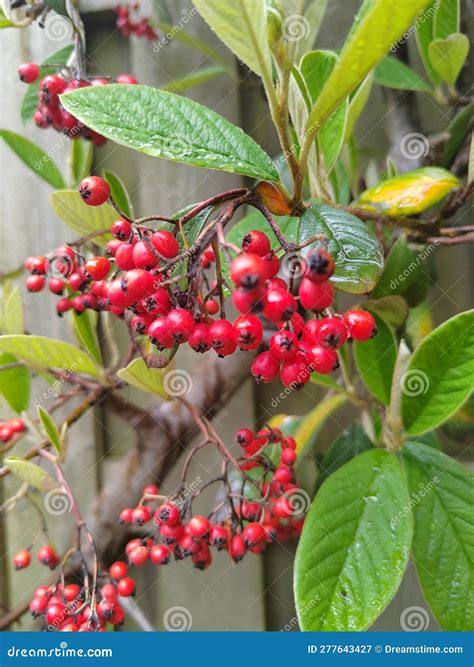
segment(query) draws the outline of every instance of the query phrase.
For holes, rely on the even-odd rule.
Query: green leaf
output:
[[[94,243],[101,246],[105,246],[112,237],[109,231],[113,223],[119,215],[109,203],[94,207],[85,205],[78,191],[72,190],[60,190],[51,194],[50,198],[52,209],[63,222],[81,236],[87,235],[93,232],[99,232],[103,230],[104,233],[99,236],[93,238]]]
[[[206,82],[226,73],[227,70],[223,67],[216,65],[210,65],[212,66],[203,67],[182,78],[170,82],[161,88],[162,90],[179,93]]]
[[[71,183],[72,187],[77,187],[81,180],[90,174],[93,159],[94,147],[92,142],[79,138],[71,141],[70,163],[71,177]]]
[[[235,0],[231,3],[227,0],[192,0],[194,4],[206,22],[230,50],[252,70],[261,76],[265,70],[270,70],[271,66],[270,48],[268,44],[266,7],[264,2],[257,3],[253,0]]]
[[[114,173],[105,169],[103,175],[110,187],[112,197],[121,210],[129,217],[133,217],[133,208],[129,194],[122,180]]]
[[[13,474],[30,485],[35,487],[41,491],[46,492],[59,487],[58,483],[44,470],[37,465],[19,457],[7,457],[4,461],[5,466],[9,467]]]
[[[24,124],[31,120],[38,107],[38,103],[39,85],[42,78],[48,74],[55,73],[58,69],[57,65],[63,65],[67,63],[74,51],[74,45],[71,44],[62,48],[49,56],[40,66],[40,73],[38,79],[33,83],[28,85],[27,91],[24,96],[21,109],[21,119]],[[77,143],[74,140],[73,144]]]
[[[8,335],[0,337],[0,350],[12,354],[32,368],[43,371],[54,369],[89,375],[95,377],[100,376],[100,368],[94,360],[85,352],[68,343],[57,340],[39,336],[27,335]]]
[[[383,268],[383,253],[379,241],[366,224],[356,217],[344,211],[325,204],[321,205],[316,204],[305,210],[300,221],[298,240],[300,244],[317,234],[324,234],[327,239],[329,252],[334,256],[336,264],[336,270],[331,280],[337,288],[344,291],[358,294],[370,292],[377,282]],[[302,254],[307,254],[315,245],[310,245],[302,250]]]
[[[393,56],[387,56],[375,67],[375,82],[380,85],[387,87],[398,89],[416,91],[420,91],[429,93],[433,92],[433,87],[414,71],[399,59]]]
[[[413,552],[418,575],[423,593],[441,627],[447,631],[470,631],[474,625],[474,606],[472,599],[474,580],[474,525],[472,509],[472,500],[474,492],[474,478],[463,466],[434,448],[418,443],[408,442],[403,449],[403,460],[411,496],[410,504],[414,518]]]
[[[435,85],[439,85],[440,79],[431,66],[428,55],[428,49],[430,44],[435,37],[443,37],[448,36],[442,34],[434,35],[434,20],[437,9],[439,5],[439,0],[431,0],[429,5],[421,16],[416,26],[416,39],[419,53],[427,74]]]
[[[371,625],[393,597],[399,585],[408,560],[412,530],[411,512],[405,512],[392,528],[391,519],[407,508],[409,499],[399,462],[393,454],[374,448],[361,454],[347,463],[328,478],[319,491],[306,517],[295,560],[295,599],[299,623],[302,631],[364,631]]]
[[[345,135],[345,142],[348,141],[354,130],[355,126],[367,103],[372,89],[374,77],[372,71],[362,82],[350,99],[347,117]]]
[[[45,153],[35,144],[24,137],[8,130],[0,129],[0,136],[15,154],[34,172],[45,181],[55,188],[61,188],[65,187],[64,179],[58,168],[49,156]]]
[[[28,408],[30,399],[30,374],[27,367],[21,365],[17,367],[3,370],[0,368],[0,392],[10,406],[15,412],[20,413],[24,411]],[[0,367],[6,365],[16,363],[17,359],[14,355],[7,353],[0,353]]]
[[[98,339],[96,327],[97,325],[97,314],[91,311],[86,311],[79,315],[72,310],[72,324],[74,335],[79,343],[95,360],[101,367],[103,364],[102,356]]]
[[[308,51],[312,49],[317,37],[326,12],[328,0],[310,0],[309,6],[304,12],[304,17],[308,23],[302,25],[304,29],[299,31],[298,35],[302,34],[296,42],[296,62]],[[297,25],[300,25],[299,17],[297,17]],[[291,22],[291,17],[288,17],[288,22]],[[295,20],[293,16],[293,21]]]
[[[468,37],[461,33],[455,33],[443,39],[436,39],[428,46],[428,53],[431,64],[433,68],[443,81],[450,85],[454,85],[466,60],[469,51],[470,45]]]
[[[15,27],[15,24],[6,17],[4,12],[1,8],[0,11],[0,29],[12,27]]]
[[[452,174],[444,169],[436,167],[424,167],[380,182],[375,186],[363,192],[355,204],[358,207],[371,212],[390,217],[402,217],[418,214],[432,207],[447,197],[452,191],[460,186],[460,181]]]
[[[414,307],[423,301],[432,282],[429,268],[426,264],[436,248],[434,245],[420,246],[408,244],[405,238],[401,235],[392,247],[387,257],[382,275],[372,295],[376,298],[397,294],[402,295],[410,306]]]
[[[125,368],[118,371],[118,376],[129,384],[143,391],[154,393],[166,399],[168,396],[163,384],[164,378],[164,373],[162,369],[152,368],[148,367],[143,359],[140,357],[135,359]],[[170,374],[179,373],[179,371],[169,371]]]
[[[275,166],[268,155],[244,132],[213,111],[187,98],[145,86],[120,84],[101,87],[88,87],[60,97],[65,108],[87,125],[117,143],[146,154],[206,168],[234,172],[269,181],[278,181],[279,177]]]
[[[412,356],[406,373],[402,381],[402,401],[401,406],[403,425],[408,433],[415,434],[430,430],[443,423],[466,401],[474,387],[474,309],[460,314],[445,322],[424,339]]]
[[[460,26],[460,0],[438,0],[433,22],[433,35],[437,38],[442,38],[454,33],[459,32]]]
[[[334,68],[338,60],[338,55],[330,51],[313,51],[305,55],[301,62],[300,69],[308,91],[311,107],[315,104],[324,85]],[[331,170],[336,162],[343,145],[348,108],[348,99],[346,99],[326,121],[318,133],[318,144],[323,154],[327,171]]]
[[[449,124],[446,129],[449,137],[445,146],[442,159],[442,164],[445,168],[449,168],[452,164],[455,158],[470,130],[471,124],[474,117],[474,101],[462,109],[457,115]],[[467,182],[470,182],[469,177]]]
[[[397,357],[397,346],[395,337],[392,330],[378,314],[373,312],[377,327],[377,335],[370,340],[362,342],[354,341],[354,355],[357,369],[364,383],[375,398],[385,405],[390,404],[390,398],[393,374]]]
[[[50,415],[45,409],[40,406],[38,406],[37,410],[39,419],[41,420],[44,430],[46,434],[47,438],[54,447],[59,454],[62,446],[61,437],[58,429],[54,421]]]
[[[318,481],[320,485],[332,474],[343,465],[363,452],[375,447],[360,425],[356,423],[352,423],[348,428],[346,432],[342,433],[334,442],[324,457],[320,465],[321,471]]]
[[[328,417],[338,409],[342,405],[347,402],[348,397],[345,393],[335,395],[324,399],[304,417],[302,419],[295,432],[294,437],[297,443],[297,451],[300,456],[304,452],[310,449],[313,445],[320,429]]]
[[[67,16],[68,16],[68,12],[66,8],[66,0],[44,0],[44,3],[56,12],[62,15]]]
[[[21,291],[19,287],[13,287],[10,281],[6,281],[3,288],[2,300],[0,306],[0,327],[3,334],[20,334],[24,332],[24,311]]]
[[[311,382],[318,385],[323,386],[334,391],[341,392],[345,392],[344,387],[337,383],[337,381],[330,375],[325,375],[318,373],[311,373]]]
[[[397,329],[401,327],[407,319],[409,312],[408,304],[403,297],[396,295],[392,295],[374,299],[366,300],[364,303],[364,307],[374,312],[382,317],[386,323],[395,329]]]
[[[377,64],[404,33],[417,17],[419,11],[428,6],[429,0],[398,0],[395,12],[392,0],[379,0],[369,6],[363,17],[347,40],[341,52],[339,60],[325,84],[308,120],[307,129],[309,131],[320,128],[325,121],[346,97],[360,84],[370,71]]]

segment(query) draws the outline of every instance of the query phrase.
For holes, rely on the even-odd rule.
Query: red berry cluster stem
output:
[[[143,37],[151,41],[157,40],[159,36],[150,23],[150,17],[145,17],[140,15],[140,2],[134,2],[126,5],[118,5],[115,9],[117,16],[116,24],[121,33],[125,37],[129,37],[132,35],[139,37]]]

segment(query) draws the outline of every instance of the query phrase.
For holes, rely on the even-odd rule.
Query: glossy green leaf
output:
[[[24,137],[8,130],[0,129],[0,136],[10,148],[22,161],[28,167],[41,178],[55,188],[65,188],[63,176],[49,155],[47,154],[35,144]]]
[[[368,211],[390,217],[401,217],[418,214],[430,208],[444,199],[455,189],[460,186],[460,181],[452,174],[444,169],[436,167],[424,167],[383,181],[362,193],[356,203],[358,207]]]
[[[24,411],[28,408],[30,399],[30,374],[28,368],[21,366],[9,368],[3,370],[1,367],[17,363],[17,358],[9,353],[0,353],[0,392],[10,406],[15,412],[20,413]]]
[[[466,401],[474,387],[474,309],[460,314],[445,322],[424,339],[412,356],[406,373],[402,381],[402,400],[401,405],[403,424],[408,433],[415,434],[430,430],[443,423]]]
[[[225,68],[217,65],[206,66],[194,71],[186,76],[170,82],[161,88],[162,90],[179,93],[183,92],[195,86],[209,81],[227,72]]]
[[[375,82],[386,87],[405,90],[418,91],[430,93],[433,92],[432,86],[408,66],[396,57],[392,56],[387,56],[375,67]]]
[[[470,631],[474,625],[474,607],[472,594],[474,590],[474,524],[472,506],[474,491],[474,477],[465,467],[436,449],[422,444],[409,442],[403,447],[403,460],[411,496],[411,504],[414,520],[413,552],[418,575],[423,593],[442,629],[448,631]]]
[[[343,465],[363,452],[375,447],[360,425],[356,423],[352,423],[345,432],[342,433],[334,442],[324,457],[320,466],[321,472],[317,482],[321,484],[332,474]]]
[[[297,443],[297,451],[299,455],[309,450],[313,445],[319,431],[326,420],[333,413],[349,399],[346,393],[331,396],[322,400],[306,415],[302,419],[295,432],[294,437]]]
[[[57,340],[39,336],[27,335],[8,335],[0,337],[0,351],[8,352],[13,354],[27,365],[38,370],[46,371],[52,369],[66,371],[98,377],[100,373],[100,368],[94,360],[85,352],[68,343]]]
[[[74,51],[74,45],[71,44],[60,49],[49,56],[40,66],[40,73],[38,79],[33,83],[28,85],[27,91],[23,98],[21,109],[21,117],[24,124],[31,120],[38,107],[39,84],[41,79],[48,74],[55,73],[58,69],[57,65],[63,65],[67,63]],[[73,144],[77,143],[74,140]]]
[[[315,103],[325,83],[336,65],[338,58],[337,54],[330,51],[320,51],[309,52],[301,59],[300,70],[308,91],[311,108]],[[332,169],[339,155],[343,145],[349,102],[346,98],[338,108],[326,121],[319,131],[317,140],[324,157],[325,165],[328,172]]]
[[[103,176],[109,185],[112,197],[122,212],[123,212],[128,216],[133,218],[133,208],[129,194],[121,178],[113,172],[106,170],[104,170]]]
[[[402,295],[410,306],[415,306],[423,301],[432,282],[428,262],[436,249],[434,245],[422,246],[417,246],[413,244],[408,244],[405,238],[401,235],[392,247],[387,257],[382,275],[372,294],[376,298],[391,295]]]
[[[333,473],[321,487],[306,518],[296,555],[294,585],[297,614],[301,629],[305,631],[364,631],[371,625],[393,597],[400,583],[408,560],[412,530],[411,512],[402,512],[408,505],[409,498],[399,462],[394,455],[375,447],[357,456]],[[401,514],[401,519],[392,525],[392,518]]]
[[[85,205],[78,191],[72,190],[60,190],[51,194],[50,198],[52,209],[61,220],[69,227],[82,237],[95,232],[104,232],[99,236],[94,237],[93,242],[98,245],[105,246],[112,237],[109,231],[113,223],[119,215],[109,203],[94,207]]]
[[[462,109],[448,125],[446,129],[449,137],[445,146],[442,159],[442,164],[445,168],[449,168],[453,162],[464,141],[468,135],[474,118],[474,102],[471,102]],[[467,182],[470,182],[469,177]]]
[[[118,376],[129,384],[143,391],[154,393],[164,398],[169,398],[164,387],[164,379],[166,382],[166,373],[161,369],[148,367],[143,359],[140,357],[135,359],[125,368],[118,371]],[[179,373],[179,371],[170,371],[171,374],[175,373]]]
[[[38,406],[37,410],[39,419],[40,419],[47,437],[47,438],[59,454],[61,451],[61,436],[56,424],[50,415],[45,409],[40,406]]]
[[[14,287],[10,281],[6,281],[3,286],[2,299],[0,305],[0,328],[3,334],[22,334],[25,328],[24,321],[24,311],[22,295],[19,287]]]
[[[395,337],[391,329],[377,313],[373,312],[377,327],[377,335],[370,340],[362,342],[354,341],[354,355],[357,369],[364,383],[375,398],[385,405],[390,404],[392,381],[397,355],[397,346]]]
[[[61,96],[61,100],[65,108],[87,125],[117,143],[146,154],[202,167],[243,174],[252,177],[272,181],[279,180],[278,172],[270,158],[257,143],[237,127],[211,110],[187,98],[149,87],[136,85],[109,85],[102,87],[89,87]]]
[[[469,51],[470,45],[468,37],[461,33],[455,33],[443,39],[436,39],[429,45],[428,52],[430,62],[433,68],[443,81],[450,85],[454,85],[466,60]]]
[[[418,13],[428,5],[429,0],[398,0],[395,12],[392,0],[378,0],[378,2],[371,4],[347,40],[342,50],[338,61],[327,81],[310,115],[307,126],[308,130],[318,129],[339,105],[363,80],[374,66],[379,62],[410,26],[417,17]]]
[[[81,180],[82,180],[91,173],[94,149],[94,145],[90,141],[83,139],[76,139],[71,141],[70,158],[71,182],[71,187],[77,187]]]
[[[433,69],[430,63],[428,55],[428,47],[435,37],[434,28],[434,20],[437,9],[439,5],[439,0],[431,0],[429,5],[425,10],[417,23],[415,35],[420,56],[426,71],[431,80],[435,85],[439,85],[440,81],[439,77]],[[444,37],[448,35],[441,34],[437,37]]]
[[[31,462],[19,457],[7,457],[4,461],[4,463],[12,472],[16,476],[30,485],[35,487],[41,491],[46,492],[59,487],[59,484],[41,467]]]
[[[270,70],[271,62],[267,31],[267,20],[265,3],[257,3],[253,0],[235,0],[231,3],[227,0],[192,0],[194,4],[206,22],[230,50],[252,70],[261,76],[264,70]]]
[[[97,315],[94,311],[86,311],[79,315],[73,311],[71,313],[73,331],[76,339],[79,343],[95,360],[99,365],[103,366],[103,361],[97,334]]]
[[[338,289],[349,292],[358,294],[370,292],[378,280],[383,268],[383,253],[379,241],[366,224],[354,216],[342,210],[324,204],[313,206],[305,210],[300,221],[298,239],[300,243],[305,241],[317,234],[324,234],[328,242],[328,250],[334,257],[336,264],[336,270],[331,280]],[[302,254],[307,254],[313,246],[311,245],[302,250]]]

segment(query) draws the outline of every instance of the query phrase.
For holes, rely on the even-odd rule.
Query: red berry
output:
[[[39,616],[45,611],[48,604],[48,598],[45,596],[35,596],[32,600],[30,604],[29,609],[30,613],[35,617]]]
[[[194,322],[192,314],[188,310],[181,308],[176,308],[169,312],[166,318],[169,335],[173,338],[175,342],[179,344],[187,341],[194,328]]]
[[[129,240],[132,231],[132,227],[130,223],[125,220],[121,219],[113,223],[111,230],[112,233],[115,238],[121,241]]]
[[[245,350],[252,350],[257,348],[262,341],[263,335],[263,327],[261,322],[255,315],[240,315],[235,321],[233,326],[235,341],[240,349]]]
[[[266,290],[260,287],[258,287],[251,289],[246,289],[241,287],[236,289],[232,293],[232,298],[234,305],[238,311],[244,314],[261,312],[266,304]]]
[[[122,290],[127,297],[129,303],[134,303],[154,293],[155,289],[155,277],[150,273],[142,269],[134,269],[125,273],[122,278],[121,283]]]
[[[22,432],[26,430],[26,425],[24,420],[20,418],[14,418],[8,421],[11,428],[14,433],[18,433]]]
[[[52,570],[58,565],[60,561],[59,557],[53,548],[49,545],[40,548],[37,554],[37,558],[39,562],[47,566]]]
[[[143,496],[150,495],[158,495],[159,493],[159,489],[156,485],[152,484],[150,484],[143,488]]]
[[[128,597],[132,595],[135,591],[135,581],[130,577],[124,577],[118,581],[117,586],[117,590],[119,595],[123,597]]]
[[[348,335],[347,328],[343,320],[338,317],[327,317],[318,321],[318,325],[314,333],[314,342],[319,345],[325,348],[338,349],[346,342]]]
[[[288,292],[281,289],[273,289],[268,291],[267,296],[267,304],[263,311],[264,316],[269,320],[273,322],[288,321],[296,311],[297,305],[295,298]]]
[[[265,278],[270,279],[274,278],[278,272],[280,268],[280,261],[273,251],[272,251],[266,255],[262,258],[263,262]]]
[[[63,280],[59,278],[50,278],[48,283],[48,287],[51,293],[58,295],[62,294],[64,290],[65,284],[64,280]]]
[[[253,442],[254,438],[254,434],[252,430],[245,428],[239,430],[236,434],[235,439],[238,444],[243,447],[247,447]]]
[[[245,235],[242,241],[242,249],[244,253],[253,253],[262,257],[266,255],[270,252],[271,248],[270,240],[268,238],[266,234],[258,230],[252,230]]]
[[[111,583],[106,583],[101,587],[100,592],[103,598],[105,598],[111,600],[116,600],[118,594],[117,591],[115,584]]]
[[[79,188],[79,193],[86,204],[93,206],[98,206],[104,204],[108,199],[110,195],[110,187],[106,181],[103,178],[95,176],[89,176],[81,181]]]
[[[370,312],[359,310],[349,310],[343,315],[343,320],[349,332],[349,336],[353,339],[359,341],[364,341],[369,339],[376,335],[377,329],[374,317]]]
[[[63,592],[63,596],[66,601],[69,602],[76,600],[81,590],[79,585],[74,583],[64,586]]]
[[[130,74],[129,74],[123,73],[125,74],[119,74],[115,79],[118,84],[130,84],[134,85],[138,84],[138,80]]]
[[[257,382],[269,383],[276,379],[280,369],[280,365],[278,361],[274,359],[270,352],[266,351],[261,353],[255,357],[251,367],[251,372]]]
[[[195,538],[202,538],[208,534],[210,529],[210,525],[208,520],[204,516],[198,515],[194,515],[189,522],[189,528],[191,535]]]
[[[169,231],[163,230],[159,230],[152,235],[151,242],[152,244],[159,254],[168,259],[173,258],[179,253],[179,245],[175,237]]]
[[[42,256],[37,256],[35,257],[28,257],[25,262],[25,267],[27,270],[29,272],[36,275],[44,275],[46,271],[46,257]]]
[[[164,315],[169,312],[171,305],[169,293],[167,289],[163,288],[158,288],[154,293],[144,298],[141,303],[145,310],[152,315]]]
[[[209,328],[209,342],[212,348],[217,352],[219,356],[226,356],[233,353],[237,346],[235,339],[235,334],[233,325],[227,319],[220,319],[213,321]]]
[[[27,550],[21,550],[14,555],[13,562],[14,566],[16,570],[24,569],[30,565],[31,561],[31,553]]]
[[[148,335],[152,344],[156,346],[159,350],[172,348],[174,344],[174,340],[170,334],[168,322],[166,317],[160,317],[153,321],[148,328]]]
[[[167,525],[172,526],[177,524],[181,522],[181,517],[180,512],[178,507],[175,503],[169,502],[170,503],[165,503],[158,508],[155,513],[155,519],[158,523]]]
[[[46,284],[45,277],[41,275],[32,275],[27,278],[26,283],[26,287],[28,291],[34,293],[42,291]]]
[[[288,466],[292,466],[296,461],[297,460],[297,456],[296,452],[292,449],[288,447],[284,449],[283,450],[281,454],[281,463],[282,463]]]
[[[228,539],[228,534],[226,529],[221,525],[212,525],[210,529],[209,536],[209,543],[213,546],[217,547],[219,551],[227,547]]]
[[[158,544],[151,548],[150,553],[150,558],[154,564],[166,564],[169,562],[171,554],[170,549],[164,545]]]
[[[119,517],[119,522],[121,523],[125,523],[127,524],[132,523],[132,519],[133,509],[131,508],[125,508],[120,512]]]
[[[263,260],[259,255],[248,253],[243,253],[235,258],[232,263],[230,269],[230,276],[237,287],[242,287],[246,289],[251,289],[263,285],[265,277],[265,272]]]
[[[290,388],[299,389],[309,382],[310,378],[310,371],[308,367],[308,363],[297,356],[294,359],[284,362],[281,368],[280,374],[280,378],[283,385]]]
[[[209,340],[209,325],[205,323],[196,323],[193,327],[191,334],[188,339],[188,343],[191,348],[197,352],[203,353],[209,350],[211,346]]]
[[[58,602],[51,605],[47,608],[45,617],[47,624],[57,627],[66,619],[67,615],[67,610],[64,604]]]
[[[56,304],[56,308],[57,314],[61,317],[63,313],[69,311],[72,307],[72,302],[70,299],[66,298],[61,298]]]
[[[278,483],[282,484],[286,484],[291,482],[293,475],[292,471],[288,466],[284,464],[280,464],[274,473],[273,480]]]
[[[327,308],[332,304],[333,298],[333,288],[330,282],[317,283],[311,282],[308,278],[303,278],[300,284],[298,291],[301,305],[307,310],[319,311]]]
[[[89,259],[86,263],[84,268],[87,278],[91,279],[95,281],[99,281],[105,279],[110,269],[111,265],[109,260],[105,257],[100,256]]]
[[[146,241],[142,240],[134,244],[132,255],[134,264],[136,268],[150,270],[158,265],[159,261],[158,255],[153,250],[153,245],[151,249]]]
[[[27,84],[30,84],[36,81],[39,75],[39,66],[32,62],[22,63],[18,69],[18,73],[21,81]]]
[[[332,349],[326,349],[318,345],[311,347],[313,360],[312,361],[312,369],[314,372],[318,372],[322,374],[328,374],[337,369],[339,365],[337,353]]]
[[[204,306],[207,312],[211,315],[215,315],[219,310],[219,306],[218,302],[213,299],[209,299],[205,302]]]
[[[116,561],[110,566],[109,570],[109,574],[111,578],[116,580],[121,579],[127,575],[128,569],[128,565],[123,561]]]
[[[250,522],[244,529],[243,534],[245,545],[249,548],[255,546],[260,542],[264,540],[265,536],[265,532],[262,525],[257,522]]]
[[[128,557],[131,564],[138,566],[140,566],[144,564],[148,558],[149,554],[148,549],[144,546],[137,546],[132,550],[128,553]]]
[[[232,558],[236,563],[240,561],[245,556],[246,550],[245,542],[242,534],[237,534],[232,537],[230,544],[230,554]]]
[[[133,253],[135,247],[133,243],[126,242],[122,242],[117,246],[114,257],[117,267],[125,271],[129,271],[135,268],[135,263]]]
[[[317,283],[321,283],[326,281],[333,275],[335,268],[335,264],[334,259],[330,253],[323,249],[316,249],[308,254],[305,259],[306,263],[305,277],[312,282]]]
[[[135,508],[132,513],[132,522],[141,526],[148,522],[151,518],[152,514],[151,509],[147,505],[143,505]]]
[[[180,540],[183,535],[184,530],[182,525],[183,524],[179,523],[172,526],[164,524],[161,525],[159,529],[160,534],[163,540],[167,544],[173,544]]]
[[[270,340],[269,348],[272,355],[277,361],[286,361],[293,358],[297,353],[299,346],[299,342],[297,336],[290,331],[285,330],[281,330],[274,334]]]
[[[209,567],[212,561],[212,556],[209,547],[206,543],[201,543],[200,546],[199,551],[192,555],[192,561],[195,567],[201,570],[203,570]]]

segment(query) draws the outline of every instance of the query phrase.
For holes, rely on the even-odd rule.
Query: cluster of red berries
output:
[[[60,558],[54,549],[49,545],[40,548],[37,553],[37,560],[51,569],[53,571],[60,562]],[[13,559],[13,563],[16,570],[26,569],[31,564],[31,553],[29,549],[25,549],[16,553]]]
[[[15,435],[22,432],[26,430],[26,425],[23,419],[19,418],[14,418],[8,420],[0,421],[0,442],[6,443],[10,441]]]
[[[159,36],[150,23],[150,17],[143,17],[139,15],[140,3],[134,2],[129,5],[118,5],[115,9],[117,16],[116,24],[121,33],[125,37],[129,37],[133,34],[139,37],[143,37],[152,41],[156,40]]]
[[[212,561],[211,549],[226,550],[234,561],[238,563],[248,552],[260,554],[272,540],[285,541],[301,534],[306,506],[301,507],[301,490],[294,481],[293,467],[297,459],[295,440],[291,437],[284,437],[279,429],[266,428],[255,434],[249,429],[241,429],[236,436],[237,443],[242,447],[243,455],[239,459],[242,478],[235,486],[236,493],[227,495],[228,510],[226,518],[216,521],[211,520],[217,512],[217,508],[207,517],[192,513],[192,502],[179,502],[179,495],[171,496],[153,511],[149,503],[153,503],[158,495],[158,489],[152,485],[145,488],[141,502],[137,507],[123,509],[118,519],[123,523],[133,523],[140,526],[152,524],[146,537],[132,539],[126,546],[127,561],[139,567],[149,560],[155,564],[164,565],[173,557],[178,560],[190,557],[195,567],[202,570],[208,568]],[[279,463],[274,464],[270,455],[275,449],[279,445]],[[251,486],[244,472],[254,468]],[[252,499],[244,497],[244,486],[252,495]]]
[[[137,80],[132,75],[122,74],[113,79],[109,79],[98,77],[88,80],[72,77],[68,74],[48,74],[40,80],[39,88],[38,108],[33,117],[37,126],[41,128],[51,127],[57,131],[65,134],[72,139],[83,137],[91,141],[94,145],[101,146],[106,142],[106,138],[86,126],[61,106],[60,95],[88,86],[102,86],[110,83],[137,84]],[[28,84],[34,83],[40,75],[40,67],[34,63],[29,62],[21,64],[18,71],[21,80]]]

